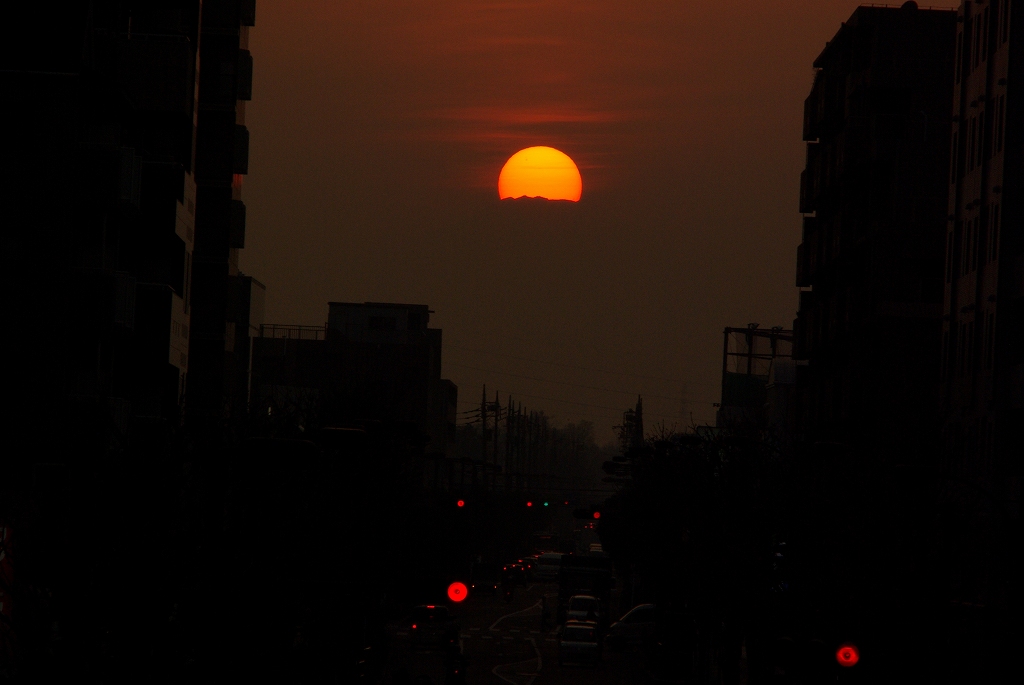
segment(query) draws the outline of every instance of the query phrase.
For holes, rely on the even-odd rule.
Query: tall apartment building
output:
[[[152,421],[177,422],[189,364],[190,278],[196,192],[193,176],[200,0],[167,0],[143,3],[95,2],[57,12],[33,3],[13,8],[6,21],[27,38],[6,54],[0,69],[9,137],[1,163],[9,239],[5,291],[9,318],[22,333],[13,341],[8,387],[17,406],[12,422],[44,442],[69,440],[77,453],[126,447],[133,424]]]
[[[252,331],[257,329],[262,315],[263,285],[238,271],[238,256],[245,243],[245,206],[241,198],[243,178],[248,173],[249,133],[245,125],[245,108],[252,95],[253,60],[248,48],[248,29],[255,24],[255,0],[204,0],[202,7],[202,75],[199,88],[196,146],[196,183],[197,187],[196,240],[192,266],[194,304],[190,340],[191,354],[187,413],[193,419],[218,425],[223,421],[244,415],[248,407],[248,373]]]
[[[1020,543],[1010,531],[1019,529],[1021,475],[1021,441],[1024,424],[1024,186],[1021,179],[1024,160],[1024,60],[1019,4],[1006,0],[963,2],[957,14],[956,54],[948,209],[942,336],[941,405],[946,462],[944,472],[948,501],[955,503],[954,548],[953,594],[966,606],[1006,606],[1009,585],[1019,582],[1009,568],[1007,551]]]
[[[0,165],[4,212],[4,248],[6,439],[0,464],[0,525],[4,576],[0,628],[0,670],[10,678],[50,680],[80,670],[102,671],[101,656],[139,632],[141,614],[166,615],[144,588],[163,585],[159,572],[122,571],[141,560],[137,568],[159,566],[145,561],[176,509],[155,484],[166,472],[168,436],[180,420],[182,394],[189,368],[191,311],[190,271],[196,202],[194,175],[200,0],[93,1],[85,3],[19,3],[3,8],[7,50],[0,57],[0,89],[6,137]],[[136,611],[118,611],[130,603]]]
[[[886,462],[928,460],[927,439],[934,434],[937,406],[942,296],[943,226],[945,222],[950,121],[956,16],[953,10],[924,10],[908,2],[902,7],[859,6],[814,62],[814,87],[805,102],[804,138],[807,142],[807,164],[801,176],[800,210],[803,215],[803,239],[798,249],[797,284],[801,289],[798,314],[794,324],[798,417],[804,443],[839,444],[863,458],[872,454]]]

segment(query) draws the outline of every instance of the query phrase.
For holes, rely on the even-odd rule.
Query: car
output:
[[[561,564],[562,554],[550,552],[539,555],[534,568],[533,577],[539,581],[557,580]]]
[[[567,621],[559,634],[558,651],[558,662],[560,666],[567,663],[586,664],[595,664],[601,660],[601,647],[596,623],[585,621]]]
[[[522,565],[526,570],[526,576],[528,581],[532,581],[533,571],[536,564],[536,556],[528,556],[518,560],[518,563]]]
[[[600,622],[602,618],[601,603],[596,597],[589,595],[574,595],[570,598],[566,608],[565,618],[566,622],[573,621],[591,621],[596,623]]]
[[[634,607],[609,627],[605,636],[605,644],[611,649],[620,649],[626,646],[636,646],[646,644],[655,637],[656,629],[655,613],[656,609],[655,604],[642,604]]]
[[[527,581],[527,571],[525,566],[517,562],[511,562],[504,565],[502,571],[502,576],[503,582],[512,585],[525,585]]]
[[[477,562],[472,565],[470,576],[470,590],[474,592],[482,592],[493,595],[496,594],[501,582],[501,576],[497,564],[486,562]]]
[[[411,615],[409,632],[412,648],[421,647],[432,649],[447,649],[457,645],[459,637],[459,627],[450,614],[447,607],[438,605],[422,605],[414,608]]]

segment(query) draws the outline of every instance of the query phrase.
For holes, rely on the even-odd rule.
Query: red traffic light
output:
[[[468,591],[466,585],[461,582],[453,582],[448,588],[447,592],[449,599],[455,602],[461,602],[466,598]]]
[[[840,666],[845,667],[852,667],[859,662],[859,652],[854,644],[845,644],[840,646],[836,653],[836,659]]]
[[[526,504],[527,507],[532,507],[532,501],[527,501]]]
[[[461,499],[460,498],[457,502],[457,506],[460,507],[460,508],[465,506],[465,501]]]
[[[602,514],[598,511],[594,511],[593,514],[593,518],[596,519],[600,519],[601,515]]]

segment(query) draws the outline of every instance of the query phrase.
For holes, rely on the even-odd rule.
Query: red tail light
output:
[[[836,651],[836,659],[840,666],[847,667],[852,667],[859,662],[859,652],[855,645],[849,644],[844,644]]]

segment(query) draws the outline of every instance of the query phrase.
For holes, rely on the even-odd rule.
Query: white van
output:
[[[533,575],[534,579],[542,581],[549,580],[557,580],[561,564],[562,553],[544,553],[539,556],[534,564]]]

